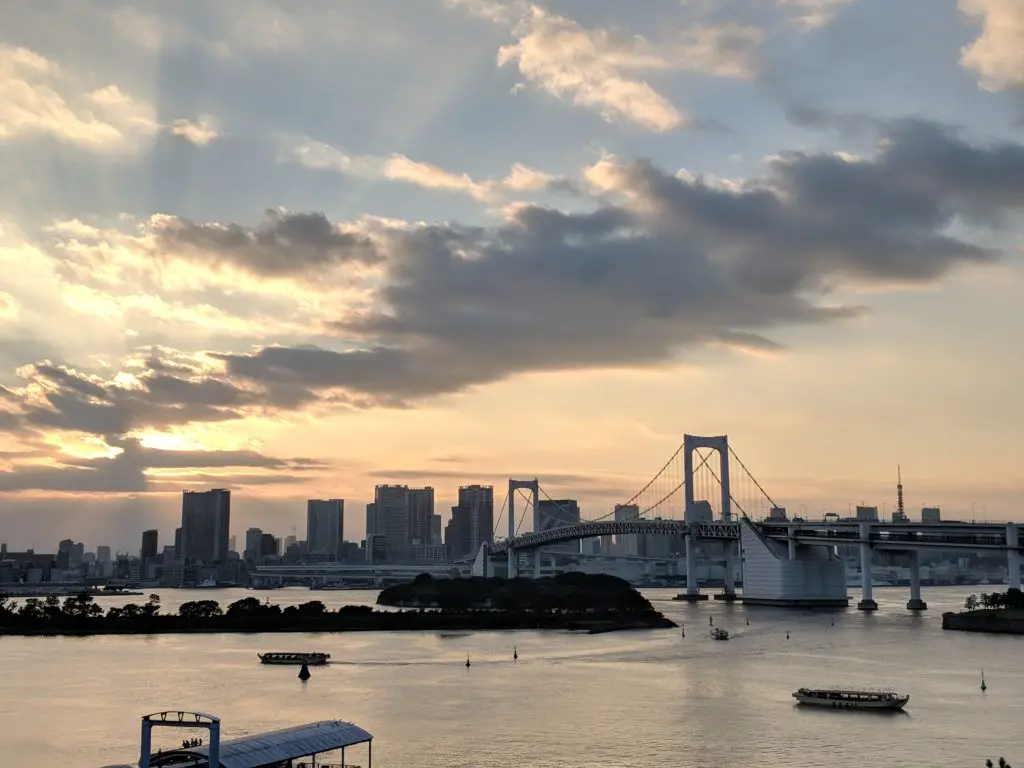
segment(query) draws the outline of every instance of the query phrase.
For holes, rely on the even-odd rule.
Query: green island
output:
[[[961,612],[947,612],[942,614],[942,629],[975,632],[1013,634],[1024,634],[1024,592],[1018,589],[1008,589],[1008,591],[968,596],[965,602],[965,610]]]
[[[464,579],[436,580],[423,573],[412,582],[386,588],[377,599],[380,605],[397,607],[403,610],[377,610],[372,606],[345,606],[331,611],[320,600],[284,607],[248,596],[223,608],[214,600],[185,601],[176,613],[160,613],[160,597],[153,593],[145,604],[130,604],[105,610],[87,593],[66,597],[30,598],[20,603],[0,593],[0,634],[25,636],[162,634],[173,633],[255,633],[376,631],[469,631],[529,629],[586,631],[593,633],[629,629],[669,628],[676,627],[625,581],[609,576],[573,573],[540,580]]]

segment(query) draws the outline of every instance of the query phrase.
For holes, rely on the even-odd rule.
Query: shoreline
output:
[[[1012,609],[1002,609],[990,610],[983,609],[974,611],[956,612],[947,612],[942,614],[942,630],[997,634],[1024,635],[1024,611]]]
[[[205,621],[200,625],[182,626],[173,621],[155,621],[129,625],[125,624],[104,626],[101,618],[92,626],[70,626],[0,627],[0,637],[84,637],[100,635],[231,634],[331,634],[349,632],[428,632],[545,631],[583,632],[596,634],[619,631],[635,631],[678,628],[676,623],[660,614],[648,616],[626,618],[596,617],[587,619],[539,615],[534,617],[486,615],[487,620],[473,621],[483,616],[458,614],[381,612],[372,619],[333,621],[288,621],[284,623]]]

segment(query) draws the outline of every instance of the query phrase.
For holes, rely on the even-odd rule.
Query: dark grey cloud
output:
[[[341,231],[321,213],[290,213],[268,210],[261,225],[252,230],[235,224],[197,223],[178,217],[166,217],[159,220],[155,228],[158,251],[187,256],[211,265],[231,264],[262,276],[292,276],[312,273],[346,262],[374,263],[381,258],[366,237]]]
[[[324,468],[324,463],[307,458],[283,459],[268,457],[253,451],[166,451],[143,447],[136,439],[110,440],[123,451],[113,458],[91,458],[60,457],[52,465],[22,464],[0,472],[0,492],[35,490],[54,492],[99,493],[126,493],[181,489],[184,482],[170,478],[146,476],[147,469],[239,469],[244,471],[226,475],[188,474],[188,485],[209,484],[210,479],[222,484],[249,485],[293,482],[302,478],[302,473]],[[250,470],[274,470],[265,474],[254,473]]]
[[[880,147],[873,157],[857,159],[822,153],[786,152],[770,161],[766,176],[737,187],[672,176],[643,161],[613,169],[614,187],[630,196],[629,205],[606,205],[588,213],[566,213],[535,206],[520,208],[511,224],[494,229],[439,225],[394,233],[387,246],[388,278],[380,292],[380,310],[337,324],[338,336],[370,341],[345,352],[313,347],[269,347],[247,354],[220,355],[232,377],[308,397],[311,392],[339,388],[376,398],[403,400],[449,392],[529,371],[657,364],[675,358],[683,350],[712,342],[771,350],[778,345],[764,335],[783,324],[828,322],[857,314],[861,308],[823,305],[818,299],[843,284],[922,284],[940,279],[959,265],[991,263],[1002,255],[950,233],[958,222],[971,220],[997,224],[1003,214],[1024,208],[1024,145],[973,145],[949,128],[921,121],[880,122]]]
[[[425,397],[454,392],[524,372],[665,364],[712,344],[767,350],[780,348],[771,333],[784,325],[829,323],[859,314],[864,309],[825,303],[824,296],[849,284],[923,284],[941,279],[960,265],[990,264],[1003,254],[966,239],[964,223],[999,228],[1005,217],[1024,210],[1024,144],[973,144],[951,128],[917,120],[877,122],[880,141],[873,156],[856,159],[824,153],[785,152],[769,161],[765,175],[736,186],[668,174],[645,162],[603,165],[594,172],[610,193],[595,210],[569,213],[532,205],[518,208],[510,222],[498,227],[471,227],[448,223],[375,233],[374,258],[383,258],[377,301],[367,310],[333,324],[338,346],[268,346],[248,352],[213,353],[225,372],[204,370],[196,361],[162,348],[149,353],[132,386],[87,376],[66,366],[41,363],[30,374],[42,395],[10,390],[0,400],[2,411],[27,428],[78,430],[106,436],[122,436],[140,428],[237,419],[254,412],[299,409],[316,403],[333,407],[408,406]],[[331,261],[332,248],[349,255],[349,237],[321,216],[274,214],[262,230],[178,222],[174,237],[201,250],[212,261],[255,264],[265,272],[316,275]]]
[[[29,376],[32,382],[41,387],[41,398],[19,397],[18,423],[22,428],[77,431],[115,437],[143,427],[158,428],[193,422],[220,422],[238,418],[268,404],[260,390],[242,388],[225,379],[207,376],[181,376],[154,370],[135,371],[140,386],[131,386],[88,376],[65,366],[45,362],[34,365]]]

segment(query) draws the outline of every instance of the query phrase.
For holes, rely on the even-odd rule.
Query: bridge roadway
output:
[[[990,550],[1005,551],[1012,548],[1008,544],[1007,523],[978,523],[949,521],[941,523],[905,523],[871,522],[867,542],[872,550],[903,551],[929,549],[985,551]],[[813,521],[786,522],[765,520],[758,524],[761,531],[769,538],[775,540],[788,540],[792,538],[799,544],[838,545],[851,545],[864,543],[861,533],[862,521],[833,522]],[[1024,551],[1019,539],[1016,546],[1017,551]]]
[[[314,580],[327,581],[344,579],[354,582],[375,582],[389,580],[408,581],[423,573],[442,578],[462,575],[468,571],[468,566],[460,566],[450,563],[431,563],[406,565],[392,564],[357,565],[333,562],[306,564],[256,566],[250,570],[250,576],[256,585],[271,583],[281,584],[286,581],[307,583]]]
[[[870,533],[867,542],[872,549],[898,551],[929,549],[958,549],[975,551],[1012,549],[1007,540],[1007,523],[902,523],[870,522]],[[699,539],[739,540],[741,523],[718,521],[687,524],[681,520],[636,519],[627,521],[607,521],[587,522],[518,536],[511,540],[511,548],[516,551],[532,550],[550,544],[609,535],[645,534],[683,536],[693,533]],[[863,543],[861,527],[866,521],[829,522],[800,520],[792,521],[765,520],[755,523],[767,538],[787,541],[792,539],[801,544],[838,545]],[[506,554],[510,543],[508,539],[496,541],[490,551],[496,555]],[[1024,551],[1019,540],[1016,545],[1017,551]]]

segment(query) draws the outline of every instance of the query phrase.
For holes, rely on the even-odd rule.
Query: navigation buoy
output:
[[[303,681],[308,680],[311,676],[311,674],[306,663],[303,663],[298,674],[298,678]]]
[[[471,665],[469,655],[467,655],[467,659],[466,660],[465,665],[468,669]]]
[[[746,619],[746,626],[749,626],[750,624],[749,619]]]
[[[518,658],[517,648],[514,646],[513,660],[517,660]]]
[[[713,625],[713,617],[711,616],[709,616],[709,625]]]
[[[987,685],[984,676],[984,672],[982,669],[981,674],[981,681],[980,690],[984,693],[987,689]]]
[[[831,619],[831,626],[833,626],[835,625],[834,618],[833,616]]]
[[[790,634],[787,630],[786,634],[786,638],[787,640],[790,639]]]

